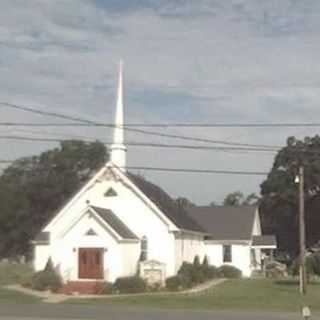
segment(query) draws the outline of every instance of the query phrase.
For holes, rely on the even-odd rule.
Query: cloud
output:
[[[319,1],[272,0],[268,1],[248,0],[174,0],[132,0],[128,1],[42,0],[3,0],[0,15],[0,100],[78,116],[99,121],[112,122],[115,102],[117,63],[121,57],[125,62],[125,97],[127,122],[226,122],[310,122],[320,116],[319,73],[318,55],[320,44],[317,39],[320,29],[320,5]],[[266,171],[272,164],[272,155],[221,152],[141,149],[131,147],[128,154],[130,164],[180,167],[251,170]],[[262,177],[214,176],[167,174],[146,172],[146,175],[157,182],[175,196],[182,194],[199,203],[221,200],[225,193],[238,189],[248,192],[258,191]],[[179,129],[158,129],[167,133],[243,142],[283,145],[288,135],[302,136],[316,134],[316,129],[261,129],[199,128]],[[0,158],[14,158],[27,154],[37,153],[52,145],[0,141]],[[69,135],[85,135],[109,140],[112,132],[99,128],[64,128],[57,132]],[[0,116],[3,121],[47,121],[53,120],[0,107]],[[171,143],[180,142],[127,132],[127,139]],[[54,128],[46,128],[53,135],[57,133]],[[42,134],[29,133],[37,137]],[[9,131],[2,127],[1,132]]]

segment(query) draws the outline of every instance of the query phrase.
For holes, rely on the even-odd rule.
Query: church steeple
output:
[[[113,143],[110,148],[111,152],[111,159],[112,163],[122,169],[120,170],[126,171],[126,148],[124,144],[124,131],[123,127],[124,123],[124,117],[123,112],[124,114],[123,97],[123,78],[122,69],[123,65],[121,60],[119,66],[119,74],[117,94],[117,100],[115,118],[115,125],[114,130]]]

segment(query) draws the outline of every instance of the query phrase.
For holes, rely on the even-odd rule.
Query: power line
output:
[[[267,150],[275,151],[282,147],[276,146],[235,142],[202,138],[180,135],[157,132],[142,129],[132,128],[136,126],[147,126],[172,127],[176,126],[209,127],[207,126],[216,127],[287,127],[320,126],[320,123],[273,123],[237,124],[233,123],[229,124],[187,124],[178,123],[174,124],[127,124],[122,127],[124,130],[142,134],[177,139],[188,141],[192,141],[225,145],[246,147],[255,148],[263,148]],[[58,125],[87,126],[116,127],[114,124],[105,124],[78,117],[70,116],[54,112],[49,112],[6,102],[0,102],[2,105],[20,110],[26,111],[46,116],[50,116],[64,119],[65,120],[71,120],[80,122],[81,123],[62,124]],[[1,124],[9,126],[14,124],[9,122]],[[19,125],[17,122],[15,125]],[[20,125],[24,125],[21,122]]]
[[[73,116],[65,115],[60,113],[54,112],[45,111],[34,108],[23,106],[11,103],[4,102],[0,102],[0,104],[4,105],[4,106],[16,109],[33,113],[38,114],[45,116],[51,116],[57,118],[61,118],[66,120],[70,120],[77,121],[82,123],[86,123],[90,124],[90,123],[94,124],[94,121],[92,121],[85,119]]]
[[[98,123],[94,121],[85,119],[83,118],[66,115],[59,113],[53,112],[49,112],[33,108],[5,102],[0,102],[3,105],[12,108],[20,110],[34,113],[46,116],[50,116],[58,118],[61,118],[65,120],[71,120],[78,121],[87,125],[101,126],[112,127],[117,127],[113,124],[108,124]],[[121,127],[127,131],[143,134],[170,138],[201,142],[210,143],[214,143],[230,145],[234,145],[251,146],[247,144],[238,143],[234,143],[223,141],[207,139],[191,137],[178,135],[168,134],[157,132],[144,130],[140,129],[129,128],[126,126]],[[250,145],[256,147],[258,145]],[[269,145],[264,147],[269,148]]]
[[[264,176],[268,174],[268,172],[256,171],[244,171],[224,170],[202,169],[177,168],[154,167],[138,166],[127,166],[126,169],[133,170],[139,170],[154,171],[161,172],[182,173],[193,173],[212,174],[216,174],[237,175],[262,175]],[[11,160],[0,160],[0,163],[12,163],[15,161]]]
[[[180,149],[206,150],[223,151],[235,151],[258,152],[265,152],[274,153],[278,151],[277,149],[272,150],[272,149],[257,148],[239,147],[232,147],[210,146],[192,145],[170,144],[159,143],[147,142],[139,142],[129,141],[125,144],[129,146],[142,147],[167,148]],[[11,140],[25,141],[36,142],[52,142],[57,143],[65,141],[69,141],[73,139],[69,139],[45,138],[32,137],[12,135],[0,135],[0,139]],[[94,142],[99,140],[82,139],[85,142]],[[113,143],[112,142],[102,142],[106,145],[110,145]]]
[[[143,142],[127,141],[126,145],[135,147],[158,148],[181,149],[199,150],[208,151],[214,151],[235,152],[238,154],[244,153],[246,154],[253,153],[268,154],[273,155],[281,150],[279,149],[250,148],[246,147],[239,147],[211,146],[196,145],[176,144],[171,144],[148,142]],[[69,139],[48,138],[30,137],[26,136],[10,135],[0,135],[0,139],[7,140],[27,141],[34,142],[47,142],[58,143],[66,141],[75,140],[74,136]],[[305,154],[316,155],[320,155],[320,151],[310,150],[294,150],[297,152]],[[98,139],[80,139],[83,141],[89,143],[98,141]],[[102,143],[107,146],[113,143],[110,141],[100,141]]]
[[[223,128],[266,128],[270,127],[272,128],[276,127],[283,128],[308,127],[320,127],[320,123],[316,122],[275,123],[272,123],[267,123],[128,123],[124,124],[124,128],[137,127],[148,127],[171,128],[179,127],[194,128],[216,128],[214,127]],[[90,120],[85,120],[87,123],[45,123],[23,122],[0,122],[0,126],[45,126],[60,127],[58,126],[67,127],[88,127],[92,126],[97,127],[115,127],[115,125],[110,123],[100,123]],[[64,116],[63,119],[70,120],[70,117]],[[46,115],[45,112],[41,112],[41,114]],[[78,119],[72,117],[73,121],[74,120]],[[80,122],[80,119],[76,120]]]
[[[159,132],[150,131],[139,129],[128,128],[125,126],[122,128],[125,130],[148,135],[164,137],[177,139],[189,141],[194,141],[208,143],[240,146],[255,147],[259,147],[263,148],[270,149],[280,148],[280,146],[265,145],[257,144],[253,144],[237,142],[227,141],[221,140],[217,140],[202,138],[186,136],[172,134],[168,134]],[[81,124],[75,123],[77,124],[51,124],[47,123],[43,124],[19,123],[3,122],[5,123],[0,123],[0,126],[17,126],[38,127],[61,126],[63,127],[68,126],[68,127],[72,126],[77,127],[81,126],[86,126],[88,125]],[[89,127],[93,126],[96,127],[116,127],[115,125],[101,124],[90,124]]]
[[[202,127],[200,128],[209,127],[248,127],[246,128],[255,127],[320,127],[320,122],[302,123],[297,123],[148,123],[150,124],[143,123],[139,123],[125,124],[123,128],[132,127],[159,127],[163,128],[184,127]],[[114,127],[116,126],[113,124],[107,124],[99,123],[95,121],[79,117],[66,115],[61,113],[40,110],[35,108],[28,107],[6,102],[1,102],[0,100],[0,104],[12,108],[33,113],[38,114],[45,116],[49,116],[66,120],[71,120],[81,122],[77,124],[76,123],[66,124],[53,124],[56,125],[87,125]]]
[[[125,169],[140,170],[154,171],[165,172],[188,173],[199,173],[220,174],[241,175],[261,175],[265,176],[268,175],[268,172],[256,171],[242,171],[222,170],[202,169],[198,169],[176,168],[170,168],[156,167],[134,166],[130,166]]]

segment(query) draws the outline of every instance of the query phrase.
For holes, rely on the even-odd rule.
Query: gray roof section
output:
[[[34,242],[49,243],[50,241],[50,232],[40,232],[35,238]]]
[[[136,175],[127,172],[127,176],[145,196],[153,202],[167,217],[169,219],[179,228],[185,230],[203,233],[206,233],[204,229],[195,221],[190,217],[185,209],[177,204],[165,191],[158,186],[137,175]]]
[[[208,206],[206,207],[191,207],[187,209],[190,216],[204,229],[211,234],[210,240],[251,240],[254,220],[257,207],[253,206]]]
[[[252,246],[272,246],[276,247],[277,245],[276,239],[274,235],[261,235],[259,236],[253,236],[252,239]]]
[[[120,220],[111,210],[103,208],[92,206],[91,207],[108,225],[119,235],[124,239],[133,239],[135,240],[139,238]]]

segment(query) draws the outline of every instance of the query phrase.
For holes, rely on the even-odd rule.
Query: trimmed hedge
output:
[[[206,279],[212,279],[217,278],[219,277],[218,268],[214,266],[208,266],[204,271]]]
[[[218,276],[224,278],[241,278],[242,274],[241,270],[231,265],[221,265],[217,270]]]
[[[138,293],[145,292],[146,290],[146,285],[145,281],[141,278],[137,276],[133,276],[129,277],[124,277],[118,278],[115,282],[113,286],[115,292],[118,293]]]
[[[186,282],[184,278],[180,275],[175,275],[177,276],[173,276],[166,279],[166,288],[170,291],[178,291],[186,288]]]
[[[167,289],[172,291],[177,290],[186,289],[191,287],[202,283],[208,280],[218,277],[219,275],[218,269],[214,266],[210,266],[207,257],[205,256],[203,261],[201,265],[198,255],[194,259],[193,263],[183,262],[176,276],[171,277],[166,280],[166,285]]]

